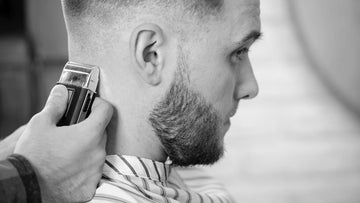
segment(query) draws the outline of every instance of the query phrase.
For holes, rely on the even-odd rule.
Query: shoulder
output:
[[[205,177],[211,179],[213,179],[203,168],[199,167],[174,167],[173,170],[173,172],[178,174],[182,179],[189,180],[189,179],[192,180],[200,178],[204,179],[203,178]]]
[[[221,183],[216,179],[208,174],[207,171],[200,167],[178,167],[174,168],[174,170],[181,179],[184,185],[185,184],[188,189],[197,193],[201,194],[205,194],[209,197],[213,198],[214,199],[222,199],[223,202],[234,202],[231,196],[225,188],[223,184]]]
[[[103,182],[100,187],[96,190],[96,194],[90,202],[93,203],[108,203],[112,202],[123,203],[139,203],[136,199],[132,197],[129,191],[127,191],[125,187],[121,187],[120,185],[114,185],[104,182]]]

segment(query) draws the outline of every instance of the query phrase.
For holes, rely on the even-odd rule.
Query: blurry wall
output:
[[[0,139],[7,135],[19,126],[26,123],[32,115],[39,111],[45,102],[48,94],[51,88],[57,81],[63,66],[67,59],[67,47],[66,32],[61,9],[60,1],[56,0],[0,0],[0,5],[13,16],[24,15],[24,29],[10,30],[7,25],[11,19],[7,16],[0,18]],[[10,10],[8,4],[12,4]],[[10,24],[14,24],[11,20]]]
[[[39,111],[45,102],[50,90],[58,80],[63,66],[67,59],[67,39],[66,30],[61,8],[61,2],[58,0],[27,0],[27,29],[33,46],[35,69],[35,74],[37,77],[38,97],[33,112]]]
[[[335,94],[339,98],[353,110],[360,114],[360,39],[359,35],[360,31],[360,1],[350,0],[318,0],[314,1],[310,0],[293,0],[288,1],[297,32],[303,45],[304,53],[327,85]]]
[[[41,60],[50,61],[55,61],[62,60],[67,58],[67,39],[65,26],[62,13],[60,0],[27,0],[27,27],[30,34],[36,47],[36,54]]]

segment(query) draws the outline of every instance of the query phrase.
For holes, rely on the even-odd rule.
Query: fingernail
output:
[[[50,94],[56,96],[62,96],[67,93],[67,90],[65,86],[61,85],[57,85],[52,88],[54,89],[52,89]]]

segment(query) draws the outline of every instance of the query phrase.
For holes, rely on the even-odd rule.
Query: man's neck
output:
[[[165,162],[167,158],[159,139],[155,134],[150,124],[146,119],[146,113],[150,107],[140,107],[145,104],[149,104],[148,100],[143,98],[144,96],[140,93],[136,96],[136,91],[132,91],[131,88],[132,84],[128,81],[128,73],[119,71],[120,68],[114,64],[108,55],[100,56],[92,56],[94,53],[85,53],[84,51],[78,50],[77,46],[72,46],[70,42],[69,59],[76,62],[98,65],[100,68],[100,82],[98,92],[99,90],[100,97],[111,103],[114,107],[114,115],[107,129],[108,136],[106,150],[108,155],[116,154],[123,155],[131,155],[163,162]]]
[[[130,123],[125,121],[119,121],[117,115],[115,115],[107,128],[107,137],[108,135],[106,150],[108,155],[118,154],[119,155],[127,155],[136,156],[153,160],[161,162],[166,162],[167,157],[163,150],[159,140],[153,133],[152,129],[143,130],[147,128],[138,124],[138,129],[132,129],[129,125],[126,127],[118,127],[120,126],[124,126]]]

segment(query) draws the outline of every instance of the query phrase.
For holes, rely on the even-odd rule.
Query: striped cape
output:
[[[165,163],[158,162],[143,158],[132,156],[109,155],[106,160],[100,187],[98,188],[94,197],[91,203],[108,202],[143,203],[147,202],[160,203],[232,203],[233,200],[223,186],[206,174],[202,169],[195,167],[177,168]]]

